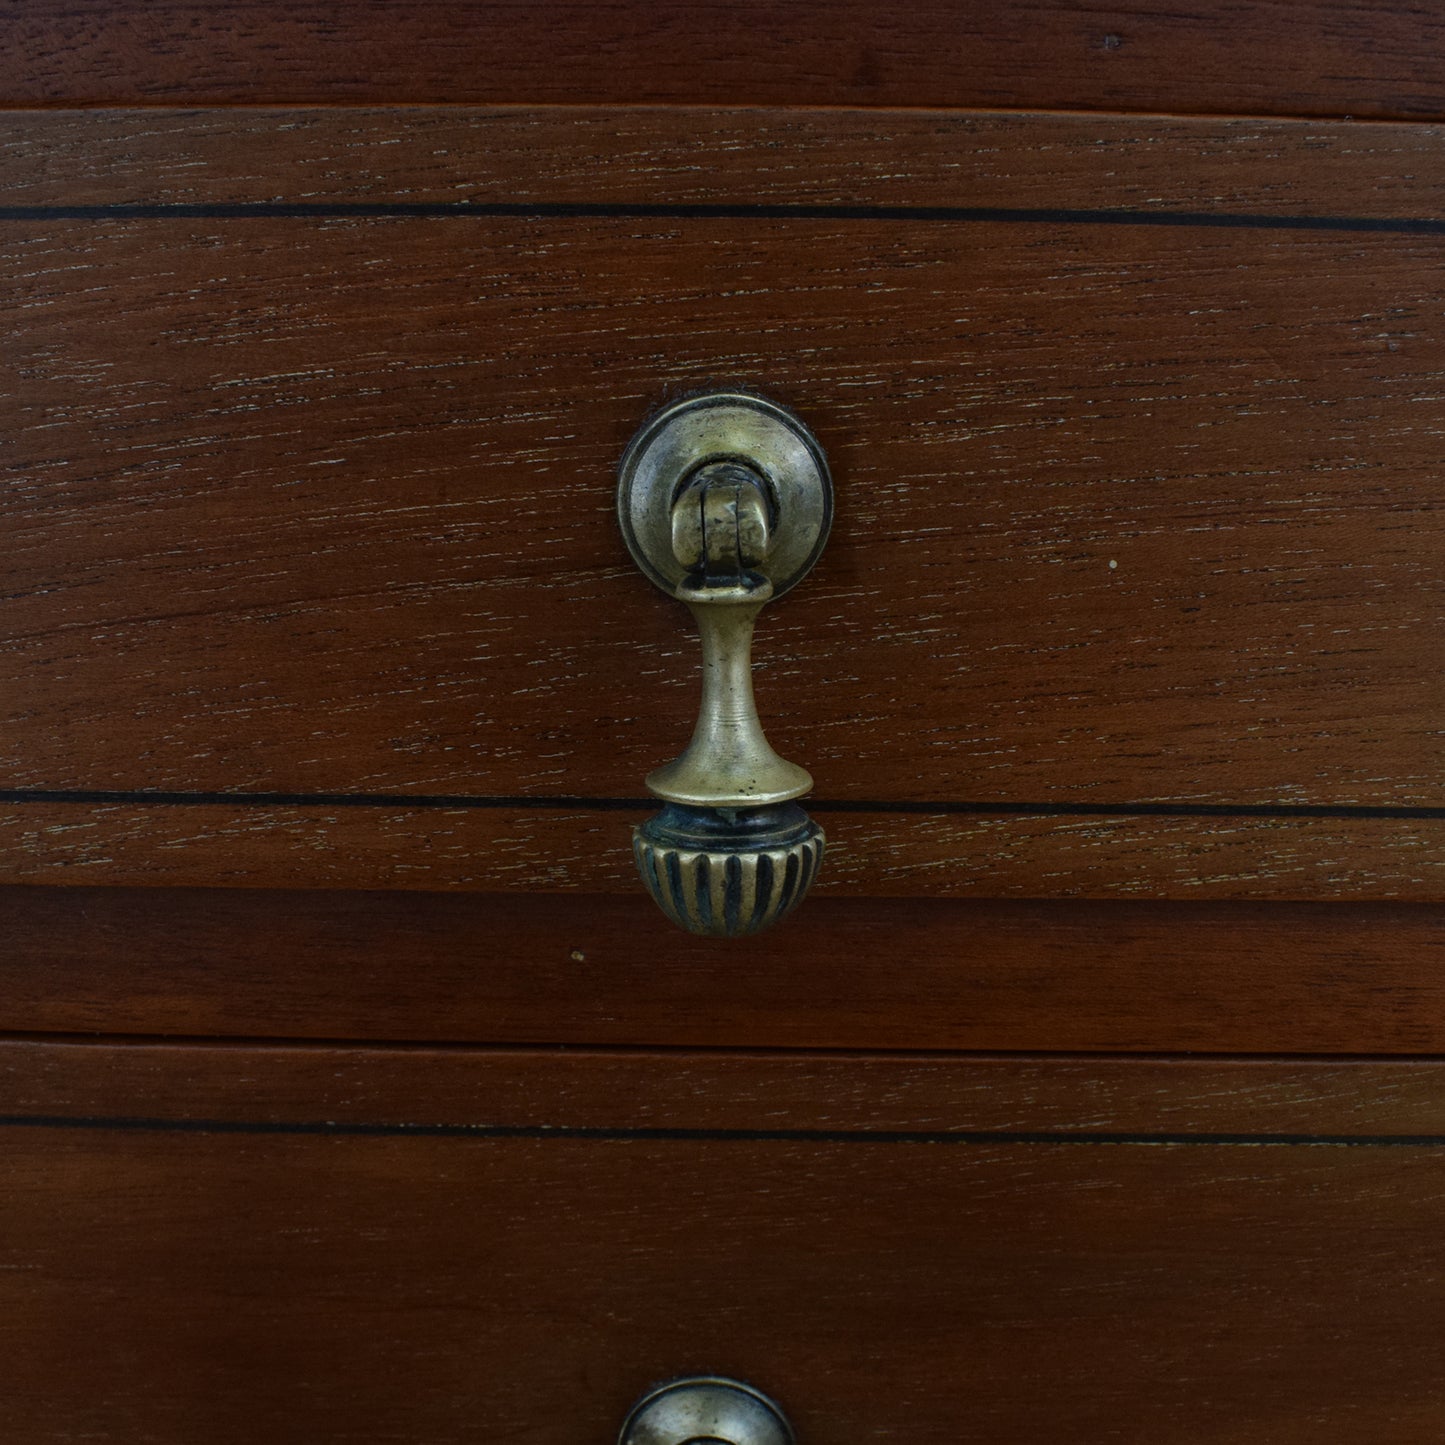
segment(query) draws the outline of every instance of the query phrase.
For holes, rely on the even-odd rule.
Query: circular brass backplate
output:
[[[698,1445],[708,1441],[715,1445],[795,1445],[795,1435],[779,1407],[761,1392],[740,1381],[721,1377],[694,1377],[675,1380],[654,1389],[633,1407],[619,1434],[618,1445]]]
[[[774,598],[788,590],[808,572],[825,545],[832,517],[832,485],[823,451],[806,427],[790,411],[762,397],[744,393],[718,392],[693,396],[674,403],[643,424],[630,443],[621,462],[618,492],[618,515],[624,539],[639,568],[661,589],[673,594],[687,574],[672,549],[671,507],[684,482],[702,465],[731,459],[749,466],[765,479],[775,511],[773,540],[766,560],[757,569],[772,582]]]

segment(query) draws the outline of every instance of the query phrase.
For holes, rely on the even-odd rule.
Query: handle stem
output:
[[[756,807],[789,801],[808,792],[813,784],[809,772],[777,755],[763,733],[753,693],[751,646],[756,617],[773,589],[764,581],[759,586],[734,589],[681,587],[678,592],[696,620],[702,649],[702,697],[698,719],[689,746],[679,758],[648,775],[646,786],[656,795],[670,802],[717,808]]]

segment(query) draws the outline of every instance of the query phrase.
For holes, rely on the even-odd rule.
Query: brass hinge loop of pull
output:
[[[623,535],[642,572],[688,607],[697,623],[703,658],[702,698],[693,738],[681,757],[649,774],[645,784],[668,806],[634,831],[634,852],[643,881],[669,918],[692,933],[738,937],[757,932],[787,914],[807,892],[821,860],[825,835],[795,801],[813,787],[806,770],[777,756],[764,735],[753,696],[751,649],[754,624],[761,607],[798,583],[825,544],[832,515],[832,487],[823,454],[810,433],[790,412],[758,396],[727,392],[688,398],[664,411],[641,428],[623,457],[617,501]]]

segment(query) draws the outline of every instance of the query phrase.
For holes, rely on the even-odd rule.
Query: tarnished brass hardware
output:
[[[633,1406],[619,1434],[618,1445],[746,1445],[795,1445],[795,1435],[780,1408],[763,1394],[742,1382],[719,1377],[695,1377],[676,1380],[651,1391]]]
[[[750,648],[759,609],[797,584],[826,543],[832,508],[832,485],[821,449],[802,423],[779,405],[744,393],[714,393],[678,402],[642,427],[624,455],[619,482],[619,519],[627,545],[645,576],[690,608],[702,645],[703,693],[694,735],[681,757],[649,774],[645,785],[669,806],[634,831],[634,852],[644,883],[667,915],[690,932],[724,937],[755,933],[785,915],[805,894],[822,858],[824,834],[793,801],[813,787],[807,770],[776,755],[764,735],[753,696]]]
[[[645,885],[669,919],[696,934],[733,937],[759,932],[789,912],[805,895],[821,862],[825,834],[796,803],[773,808],[729,810],[671,805],[633,830],[634,856]]]

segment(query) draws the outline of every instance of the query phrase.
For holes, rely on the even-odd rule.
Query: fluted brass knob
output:
[[[825,839],[822,831],[797,804],[789,803],[777,807],[753,809],[688,808],[674,803],[633,831],[634,854],[645,885],[668,917],[690,932],[713,936],[743,936],[761,931],[787,914],[805,895],[821,861]]]
[[[788,591],[810,568],[827,540],[833,493],[822,451],[802,423],[775,403],[743,393],[715,393],[687,399],[667,409],[639,430],[622,461],[618,503],[622,531],[634,558],[651,580],[687,605],[697,623],[703,654],[703,696],[692,741],[680,757],[649,775],[646,786],[669,806],[634,832],[634,852],[644,883],[667,915],[690,932],[726,937],[755,933],[785,915],[806,893],[822,858],[824,834],[794,801],[813,787],[807,770],[776,755],[763,733],[752,691],[751,648],[755,620],[763,605]]]

